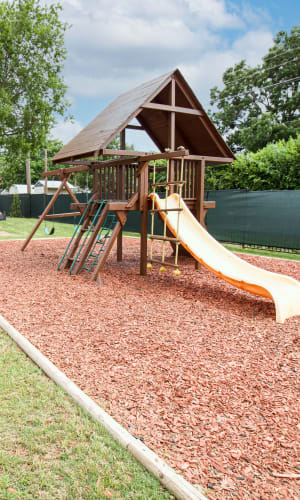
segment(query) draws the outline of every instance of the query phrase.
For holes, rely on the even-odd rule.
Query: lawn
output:
[[[36,223],[38,219],[21,218],[7,217],[6,221],[0,221],[0,240],[15,239],[26,239]],[[66,237],[71,237],[74,231],[74,227],[73,224],[61,223],[54,223],[55,233],[51,236],[46,235],[45,230],[45,223],[43,222],[35,234],[33,238],[43,238]],[[47,228],[50,230],[52,227],[52,222],[47,220]]]
[[[0,240],[17,239],[25,239],[28,235],[36,223],[36,219],[18,218],[9,217],[4,221],[0,221]],[[275,251],[246,248],[244,248],[240,245],[236,244],[225,244],[224,246],[233,252],[272,257],[300,261],[300,255]],[[54,223],[55,233],[51,236],[46,235],[44,230],[45,226],[44,222],[43,222],[34,236],[34,238],[51,238],[64,237],[68,238],[72,236],[74,231],[74,227],[73,224],[59,223]],[[130,233],[124,232],[124,235],[139,237],[139,234],[135,233]],[[48,230],[52,228],[52,222],[47,221]]]
[[[9,500],[18,499],[103,499],[107,498],[124,499],[169,499],[173,497],[167,493],[156,479],[149,473],[96,422],[94,421],[67,396],[62,389],[55,385],[14,343],[4,332],[0,331],[0,484],[0,498]]]

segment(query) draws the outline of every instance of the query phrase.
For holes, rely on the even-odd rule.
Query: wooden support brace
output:
[[[99,281],[99,275],[105,263],[113,245],[118,235],[118,234],[122,227],[121,223],[118,221],[114,228],[106,247],[105,248],[98,262],[90,279],[94,281]]]
[[[21,251],[24,251],[42,222],[45,218],[45,217],[48,213],[55,203],[62,190],[66,187],[66,184],[70,176],[70,174],[69,174],[62,180],[61,184],[51,199],[49,203],[38,220],[36,224],[29,235],[28,236],[21,248]]]

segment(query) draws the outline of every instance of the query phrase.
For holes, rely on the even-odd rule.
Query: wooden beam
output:
[[[147,275],[147,245],[148,223],[148,164],[145,164],[141,173],[139,177],[139,208],[141,211],[141,222],[140,231],[141,235],[140,252],[140,275]]]
[[[145,152],[132,150],[111,149],[110,149],[102,149],[100,150],[102,155],[121,156],[142,156],[148,153]]]
[[[145,128],[143,126],[139,125],[130,125],[130,124],[126,126],[126,129],[137,130],[145,130]]]
[[[231,163],[235,160],[233,158],[223,157],[204,156],[202,155],[189,155],[185,158],[188,160],[195,160],[199,161],[204,160],[207,162],[216,163],[216,164],[227,163]]]
[[[200,190],[198,203],[200,204],[199,211],[199,220],[203,227],[205,227],[204,216],[204,198],[205,178],[205,160],[201,160],[200,175]]]
[[[98,277],[105,263],[113,245],[116,239],[118,234],[122,227],[121,223],[118,221],[114,228],[106,247],[105,246],[104,252],[101,253],[101,256],[97,264],[91,277],[91,280],[96,281],[98,280]]]
[[[123,201],[108,201],[106,205],[108,206],[108,210],[111,211],[122,211],[127,210],[127,201],[121,202]]]
[[[203,116],[202,112],[196,109],[183,107],[179,106],[162,104],[154,103],[147,103],[142,106],[145,109],[149,109],[163,111],[187,114],[199,116]]]
[[[168,146],[171,150],[175,150],[175,111],[170,111],[168,118]],[[175,108],[175,81],[172,77],[170,88],[169,97],[169,103],[172,108]],[[169,159],[169,177],[166,182],[174,182],[174,161]],[[169,189],[169,195],[173,194],[174,190],[174,186],[170,184]]]
[[[135,157],[119,159],[114,159],[102,161],[98,161],[88,162],[88,164],[82,164],[67,168],[63,168],[41,173],[42,177],[59,176],[63,176],[68,175],[75,172],[87,171],[91,169],[96,169],[108,166],[115,167],[135,163],[140,163],[146,161],[150,161],[159,159],[174,158],[180,158],[183,156],[188,156],[190,151],[186,149],[177,151],[158,153],[143,153],[143,155]]]
[[[225,156],[226,152],[223,146],[220,141],[217,137],[216,134],[214,134],[205,120],[205,114],[203,113],[202,112],[200,116],[199,114],[199,118],[201,122],[206,130],[218,147],[221,152],[222,152]],[[179,80],[176,80],[177,84],[180,88],[184,94],[191,106],[195,109],[196,105],[194,101],[191,97],[186,91],[186,90]],[[218,132],[217,133],[217,134],[222,141],[222,138]]]
[[[81,216],[82,214],[82,212],[69,212],[67,213],[49,214],[45,216],[44,215],[44,219],[62,218],[66,217],[77,216]]]
[[[29,235],[28,236],[21,248],[21,251],[24,251],[35,233],[50,210],[55,203],[55,202],[63,189],[64,189],[69,178],[69,176],[66,176],[51,199],[49,203],[38,220],[36,224]]]
[[[137,192],[135,193],[134,193],[128,202],[126,206],[126,209],[132,209],[137,202],[139,197],[139,193]]]
[[[121,211],[117,211],[115,212],[122,226],[124,226],[126,222],[127,218],[127,214],[128,212],[123,210]]]
[[[77,166],[71,167],[67,169],[63,168],[58,169],[45,172],[44,171],[41,175],[41,177],[45,178],[46,177],[51,177],[55,176],[66,175],[69,173],[71,174],[71,173],[87,171],[91,168],[85,165],[79,165]]]

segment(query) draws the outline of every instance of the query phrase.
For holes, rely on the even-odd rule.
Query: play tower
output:
[[[143,276],[147,271],[147,248],[148,212],[153,210],[149,197],[153,184],[148,174],[153,170],[153,161],[165,158],[168,162],[168,174],[165,181],[157,184],[167,186],[169,195],[180,191],[185,204],[203,226],[207,210],[214,208],[215,202],[204,201],[204,188],[205,166],[232,163],[235,157],[216,129],[188,84],[178,69],[143,84],[118,97],[72,140],[59,151],[52,160],[59,168],[43,173],[44,177],[56,176],[61,180],[61,184],[22,247],[24,251],[35,232],[43,220],[73,216],[80,216],[80,222],[59,263],[59,269],[69,269],[70,274],[82,273],[89,279],[98,280],[103,266],[116,239],[117,241],[117,259],[122,261],[122,230],[129,211],[141,211],[141,220],[140,272]],[[79,203],[75,195],[68,187],[67,183],[72,173],[93,171],[93,195],[87,203]],[[126,130],[145,130],[158,149],[158,154],[125,149]],[[60,214],[49,213],[64,187],[72,197],[71,212]],[[108,145],[116,136],[120,136],[120,150],[108,149]],[[173,244],[176,239],[169,234],[157,237]],[[153,209],[160,215],[166,211],[163,207]],[[114,159],[99,160],[99,156],[104,157],[108,155]]]

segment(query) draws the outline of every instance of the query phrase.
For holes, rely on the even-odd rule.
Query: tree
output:
[[[25,169],[27,153],[25,151],[7,150],[0,154],[0,176],[1,180],[0,189],[8,189],[12,184],[17,183],[22,184],[26,183],[26,169]],[[42,143],[41,145],[30,152],[31,182],[35,183],[41,178],[41,174],[44,170],[44,152],[47,148],[48,159],[52,158],[62,147],[63,143],[57,140],[49,140]],[[55,168],[55,166],[52,167],[49,161],[48,169]]]
[[[295,26],[288,35],[285,31],[279,32],[274,40],[274,45],[263,59],[263,63],[253,68],[249,67],[244,60],[224,72],[223,77],[224,88],[221,90],[216,87],[212,88],[210,93],[211,103],[217,110],[211,114],[212,118],[232,149],[237,152],[244,150],[256,151],[264,147],[267,143],[296,136],[300,129],[300,91],[300,26]]]
[[[60,21],[59,16],[62,7],[58,4],[54,5],[42,6],[39,0],[1,0],[0,5],[0,147],[8,151],[25,152],[34,149],[42,144],[55,121],[55,116],[64,114],[69,105],[65,98],[66,88],[62,76],[62,71],[66,55],[66,50],[64,46],[64,36],[68,25]]]

